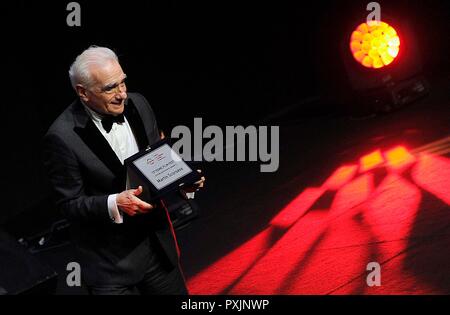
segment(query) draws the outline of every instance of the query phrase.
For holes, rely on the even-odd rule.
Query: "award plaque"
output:
[[[143,186],[143,193],[138,197],[147,202],[160,198],[167,193],[179,189],[184,185],[188,185],[200,180],[200,174],[190,166],[190,164],[182,159],[172,148],[168,140],[164,139],[152,145],[130,157],[125,160],[125,164],[127,172],[127,189],[134,189],[139,186]]]

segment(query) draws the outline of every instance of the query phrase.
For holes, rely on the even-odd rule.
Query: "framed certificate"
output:
[[[127,189],[136,188],[140,185],[143,186],[143,192],[139,198],[145,201],[150,201],[161,197],[167,193],[178,189],[184,185],[192,184],[200,179],[200,174],[187,162],[182,159],[172,148],[168,140],[164,139],[148,147],[144,150],[139,152],[125,160],[125,164],[127,172]]]

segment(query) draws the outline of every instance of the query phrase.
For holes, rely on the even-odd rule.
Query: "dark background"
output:
[[[129,79],[128,91],[138,91],[145,95],[154,107],[161,128],[168,131],[176,124],[191,125],[194,117],[202,117],[204,125],[258,125],[279,112],[294,107],[305,109],[297,112],[307,120],[309,116],[342,114],[329,92],[329,87],[344,81],[346,77],[339,50],[339,42],[350,35],[342,32],[364,21],[368,12],[364,9],[369,1],[293,1],[289,2],[197,1],[81,1],[81,27],[67,27],[66,22],[68,1],[55,2],[41,1],[16,1],[3,7],[4,18],[3,37],[4,85],[2,106],[4,120],[2,160],[4,168],[2,179],[3,202],[0,217],[1,224],[22,213],[40,213],[50,215],[48,186],[41,162],[41,140],[51,123],[75,97],[69,82],[67,71],[74,58],[91,44],[104,45],[115,50]],[[381,14],[406,19],[414,29],[422,55],[424,73],[431,76],[448,73],[449,11],[446,1],[381,1]]]

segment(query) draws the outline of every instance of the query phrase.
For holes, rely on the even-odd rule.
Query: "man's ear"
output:
[[[89,101],[89,97],[87,93],[87,89],[80,84],[77,84],[75,88],[76,88],[76,92],[78,96],[79,96],[82,101],[87,102]]]

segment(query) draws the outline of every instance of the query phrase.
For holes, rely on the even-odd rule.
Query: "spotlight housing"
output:
[[[348,109],[356,115],[365,115],[375,113],[386,113],[410,103],[428,94],[428,85],[422,74],[422,64],[419,46],[417,42],[417,37],[410,23],[404,18],[393,18],[384,13],[383,21],[366,22],[361,20],[355,23],[356,19],[352,22],[348,22],[341,30],[342,34],[340,45],[340,49],[347,79],[338,84],[335,89],[340,89],[339,94],[343,102],[348,104]]]
[[[371,21],[367,23],[362,23],[352,32],[350,40],[350,49],[355,60],[365,67],[378,69],[391,64],[398,55],[400,47],[400,39],[395,29],[387,23],[380,21]]]

